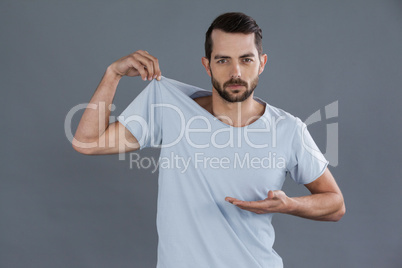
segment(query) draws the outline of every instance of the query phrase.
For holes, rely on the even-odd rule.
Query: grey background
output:
[[[316,222],[285,215],[275,215],[276,241],[274,247],[284,260],[285,267],[402,267],[401,164],[402,149],[401,132],[402,2],[364,0],[338,1],[146,1],[1,1],[0,5],[0,63],[2,131],[0,187],[0,267],[155,267],[157,238],[155,223],[157,184],[157,175],[147,170],[130,168],[129,160],[119,161],[117,155],[99,156],[80,155],[72,149],[64,130],[64,120],[69,110],[76,105],[89,101],[107,66],[116,60],[139,49],[145,49],[159,58],[164,76],[210,89],[210,81],[201,64],[205,31],[216,16],[226,11],[241,11],[255,18],[264,32],[264,49],[268,56],[268,64],[255,95],[305,120],[309,115],[334,101],[339,100],[339,117],[330,121],[339,123],[339,166],[330,168],[343,191],[348,211],[339,223]],[[111,114],[116,117],[147,84],[137,78],[124,78],[120,83],[114,102],[118,108]],[[325,152],[326,122],[319,122],[309,128],[319,147]],[[283,188],[289,196],[306,195],[305,189],[288,180]],[[156,149],[141,150],[141,156],[159,156]],[[73,134],[83,110],[72,117]]]

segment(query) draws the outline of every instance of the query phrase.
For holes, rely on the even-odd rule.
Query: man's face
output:
[[[220,30],[213,30],[211,37],[213,42],[211,61],[203,57],[203,64],[211,78],[213,87],[223,99],[229,102],[241,102],[249,98],[252,94],[258,83],[259,74],[262,72],[266,61],[266,55],[263,55],[260,60],[254,41],[254,33],[249,34],[235,33],[227,33]]]

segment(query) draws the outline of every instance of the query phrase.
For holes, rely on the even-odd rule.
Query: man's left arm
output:
[[[327,167],[323,174],[318,178],[305,186],[311,193],[311,195],[296,197],[288,197],[282,190],[269,191],[266,199],[258,201],[244,201],[231,197],[227,197],[224,199],[242,209],[250,211],[258,214],[271,213],[282,213],[301,217],[314,220],[325,221],[339,221],[345,213],[345,206],[343,196],[334,178]]]

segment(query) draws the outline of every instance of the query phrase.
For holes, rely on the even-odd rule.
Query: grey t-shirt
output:
[[[157,267],[164,268],[249,267],[282,267],[282,260],[272,247],[274,242],[275,234],[271,222],[273,214],[256,214],[239,208],[225,201],[226,195],[243,200],[252,201],[265,199],[269,190],[280,190],[288,173],[298,184],[307,184],[313,181],[323,173],[328,163],[315,144],[303,122],[299,119],[282,110],[269,105],[259,98],[253,98],[266,106],[264,114],[254,122],[244,127],[232,127],[219,120],[193,100],[197,97],[212,95],[211,91],[206,90],[163,77],[160,81],[153,80],[117,118],[139,141],[141,149],[148,147],[161,147],[159,162],[159,177],[157,225],[159,239]]]

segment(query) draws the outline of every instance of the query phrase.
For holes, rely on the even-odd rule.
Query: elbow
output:
[[[346,208],[343,196],[342,194],[339,194],[337,204],[338,209],[333,213],[331,218],[330,221],[337,222],[341,220],[345,214],[346,212]]]
[[[332,219],[331,217],[331,221],[336,222],[340,221],[345,214],[346,212],[346,208],[344,203],[342,203],[342,205],[340,209],[335,213],[334,212]]]
[[[75,151],[81,154],[87,155],[91,155],[93,153],[90,153],[90,151],[86,149],[83,149],[79,147],[77,147],[73,145],[74,146],[72,146]]]
[[[91,155],[92,153],[91,154],[90,150],[83,148],[80,147],[75,145],[72,145],[73,149],[77,152],[85,155]]]
[[[78,140],[74,138],[72,142],[72,146],[74,150],[82,154],[86,155],[90,155],[94,154],[92,149],[87,146],[84,146],[83,143],[79,142]]]

